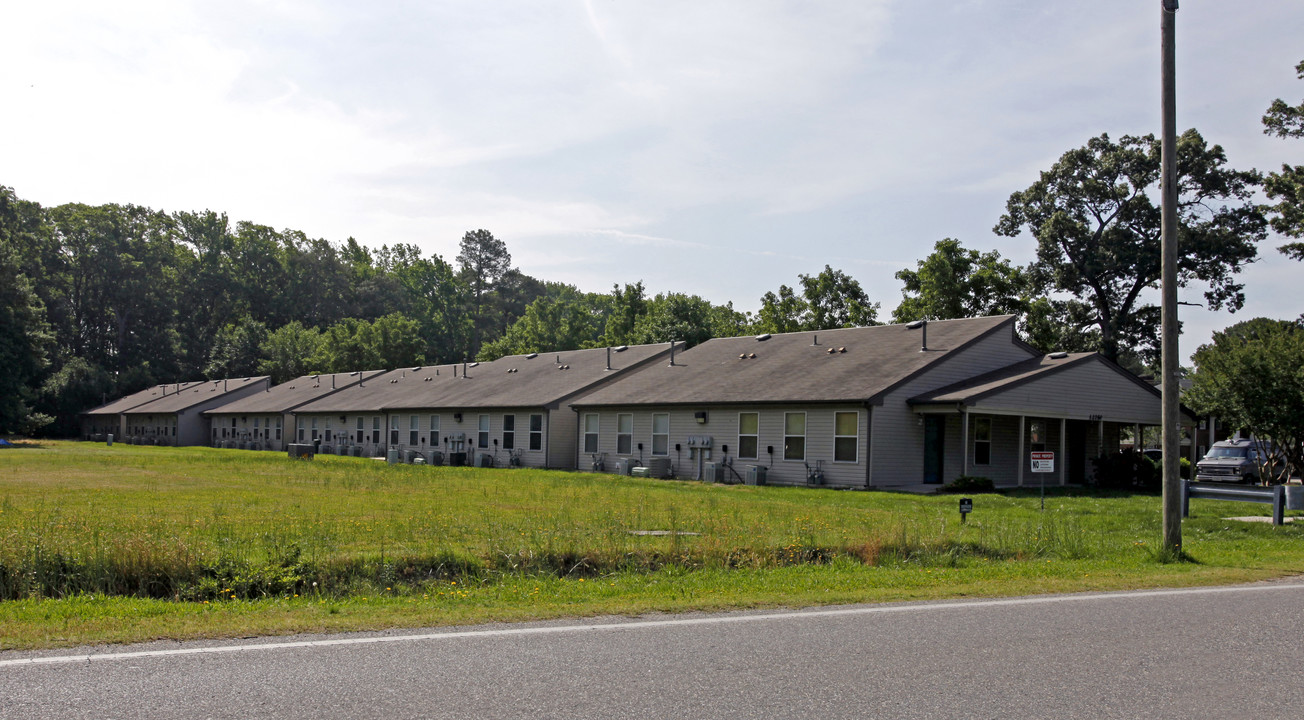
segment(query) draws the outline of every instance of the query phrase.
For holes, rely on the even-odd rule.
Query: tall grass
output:
[[[488,582],[505,575],[583,578],[666,569],[759,569],[846,561],[878,567],[959,567],[975,563],[1138,556],[1137,539],[1153,531],[1148,519],[1132,510],[1101,511],[1100,500],[1075,500],[1076,510],[1034,511],[1029,502],[997,495],[983,496],[971,523],[960,525],[952,499],[803,489],[726,486],[535,470],[412,467],[330,456],[302,463],[277,454],[194,448],[106,447],[79,443],[51,443],[42,448],[0,453],[0,599],[55,598],[87,593],[184,600],[280,597],[312,592],[337,595],[454,580]]]

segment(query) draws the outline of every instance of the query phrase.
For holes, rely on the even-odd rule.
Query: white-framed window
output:
[[[668,455],[669,449],[669,427],[670,425],[668,413],[652,413],[652,422],[651,449],[652,455]]]
[[[440,415],[430,415],[429,434],[429,441],[430,447],[438,447],[440,440]]]
[[[991,418],[974,418],[974,465],[989,465],[991,457]]]
[[[297,432],[297,439],[299,443],[303,443],[305,439],[305,419],[301,417],[296,418]]]
[[[329,417],[325,419],[324,428],[324,442],[330,443],[332,438],[332,425],[331,420]]]
[[[784,460],[805,461],[806,412],[785,412],[784,417]]]
[[[846,412],[835,412],[834,423],[834,462],[843,462],[854,463],[858,461],[859,415],[858,411],[848,411]]]
[[[758,455],[759,413],[753,412],[741,412],[739,416],[739,427],[737,457],[741,459],[756,459]]]
[[[529,441],[529,450],[542,450],[542,434],[543,418],[542,414],[530,414]]]
[[[399,426],[401,417],[395,414],[390,416],[390,445],[399,445],[399,440],[400,429]]]
[[[282,419],[278,416],[275,420],[275,440],[279,442],[282,438]]]
[[[409,416],[409,445],[416,446],[419,444],[419,416],[414,414]]]
[[[378,445],[381,440],[381,420],[379,416],[372,416],[372,443]]]
[[[599,415],[595,413],[584,414],[583,423],[584,436],[583,447],[583,452],[589,454],[593,454],[598,452],[599,442]]]
[[[311,438],[314,442],[319,438],[318,423],[318,418],[314,417],[310,420],[311,426]]]
[[[487,414],[482,414],[478,416],[478,424],[477,447],[483,449],[489,447],[490,421],[490,416]]]
[[[514,426],[515,416],[510,414],[504,414],[503,419],[502,446],[503,450],[511,450],[515,448],[514,437]]]
[[[619,413],[617,416],[617,454],[626,455],[632,454],[633,446],[633,415],[630,413]]]

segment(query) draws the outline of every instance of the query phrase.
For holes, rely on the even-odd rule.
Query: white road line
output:
[[[902,605],[889,605],[852,608],[719,616],[616,623],[441,632],[408,635],[357,637],[323,640],[215,646],[146,651],[38,657],[0,660],[0,667],[16,667],[178,656],[408,642],[607,631],[624,631],[666,627],[753,622],[963,609],[1173,596],[1291,590],[1304,590],[1304,584],[1267,584],[1260,585],[1153,590],[1077,595],[1063,595]]]

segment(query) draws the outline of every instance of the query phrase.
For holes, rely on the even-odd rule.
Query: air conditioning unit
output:
[[[293,443],[288,445],[288,456],[292,459],[304,459],[311,460],[314,456],[314,450],[312,444],[303,444]]]
[[[483,468],[490,468],[494,466],[494,459],[492,455],[488,453],[479,453],[477,457],[477,466]]]
[[[622,458],[617,460],[616,465],[616,474],[629,476],[632,469],[637,466],[637,461],[631,458]]]
[[[653,457],[648,460],[647,464],[649,477],[660,478],[667,478],[671,476],[672,472],[672,467],[671,460],[667,457]]]
[[[419,457],[424,465],[425,459],[421,451],[415,450],[408,450],[405,455],[407,463],[411,464],[416,462]]]
[[[400,453],[398,448],[391,447],[387,450],[386,457],[387,464],[396,464],[400,462]]]
[[[745,472],[745,485],[765,485],[768,470],[767,466],[747,465]]]
[[[434,465],[443,465],[444,461],[444,455],[442,451],[431,451],[429,464]]]
[[[702,480],[707,483],[714,483],[722,481],[719,463],[715,462],[705,462],[703,466],[704,467]]]

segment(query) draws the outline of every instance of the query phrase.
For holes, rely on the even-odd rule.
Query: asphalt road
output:
[[[1265,718],[1304,718],[1304,585],[1296,581],[1221,588],[830,608],[803,611],[676,616],[256,640],[237,643],[173,643],[32,653],[0,653],[0,718]]]

